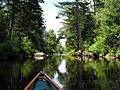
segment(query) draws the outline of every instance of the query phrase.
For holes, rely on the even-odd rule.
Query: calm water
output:
[[[118,59],[117,61],[113,60],[112,61],[108,60],[102,60],[104,59],[96,60],[88,60],[87,58],[82,61],[78,58],[74,57],[64,57],[60,56],[62,57],[47,57],[42,61],[36,61],[28,59],[29,60],[25,60],[25,62],[0,62],[0,90],[23,90],[23,89],[34,76],[41,70],[46,73],[57,83],[66,90],[120,90],[120,62]]]

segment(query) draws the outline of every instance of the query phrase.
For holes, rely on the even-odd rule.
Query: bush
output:
[[[33,47],[32,49],[32,44],[28,38],[29,37],[24,37],[22,41],[22,50],[28,55],[32,54],[30,53],[34,51]]]
[[[75,50],[70,50],[72,51],[67,52],[67,55],[71,55],[75,53]]]
[[[94,53],[100,54],[101,52],[101,54],[105,52],[106,50],[104,41],[106,40],[101,36],[99,36],[96,38],[96,42],[89,47],[89,51],[93,52]]]
[[[0,56],[3,57],[7,57],[5,58],[9,57],[13,57],[17,55],[18,55],[19,49],[16,44],[12,41],[9,40],[5,42],[0,44]]]

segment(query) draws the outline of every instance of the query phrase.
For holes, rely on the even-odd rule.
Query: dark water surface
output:
[[[65,57],[59,56],[61,57],[55,56],[57,57],[46,57],[44,60],[40,61],[31,60],[29,59],[24,62],[4,62],[0,62],[0,90],[23,90],[24,88],[35,75],[41,70],[47,74],[57,83],[62,87],[64,87],[64,90],[120,90],[120,61],[118,60],[106,60],[102,59],[98,60],[92,60],[84,59],[82,62],[79,58],[73,57]]]

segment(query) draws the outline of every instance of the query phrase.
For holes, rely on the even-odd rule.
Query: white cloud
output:
[[[56,13],[53,11],[49,10],[45,10],[44,13],[45,19],[46,23],[45,21],[46,27],[47,30],[51,29],[55,29],[53,30],[58,31],[62,26],[63,25],[59,22],[62,21],[60,19],[56,19],[57,13]]]
[[[57,32],[62,26],[61,22],[60,24],[61,20],[62,19],[56,19],[57,14],[58,16],[59,9],[57,9],[54,5],[50,3],[50,5],[46,4],[42,4],[42,8],[44,12],[43,11],[44,17],[45,22],[46,20],[45,25],[46,23],[46,29],[47,31],[51,29],[55,30],[55,33],[57,33]]]

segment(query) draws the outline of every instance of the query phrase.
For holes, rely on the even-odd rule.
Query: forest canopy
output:
[[[63,26],[59,31],[59,36],[57,37],[52,29],[47,32],[45,27],[45,22],[42,8],[39,3],[44,3],[44,1],[42,0],[1,0],[0,3],[0,56],[9,57],[13,57],[18,56],[21,54],[26,56],[38,51],[44,52],[48,54],[59,53],[63,53],[63,51],[66,51],[66,53],[71,52],[75,52],[79,50],[79,47],[82,47],[83,51],[91,52],[95,54],[103,54],[101,55],[113,54],[119,56],[120,54],[120,19],[119,20],[120,14],[120,5],[119,7],[120,1],[118,0],[80,0],[82,1],[76,0],[76,2],[60,2],[55,6],[59,8],[60,8],[59,14],[57,14],[61,17],[65,17],[62,22]],[[64,36],[66,37],[63,37],[67,39],[65,48],[62,47],[59,41],[62,37],[60,36]],[[79,28],[79,33],[78,30],[78,26]]]

